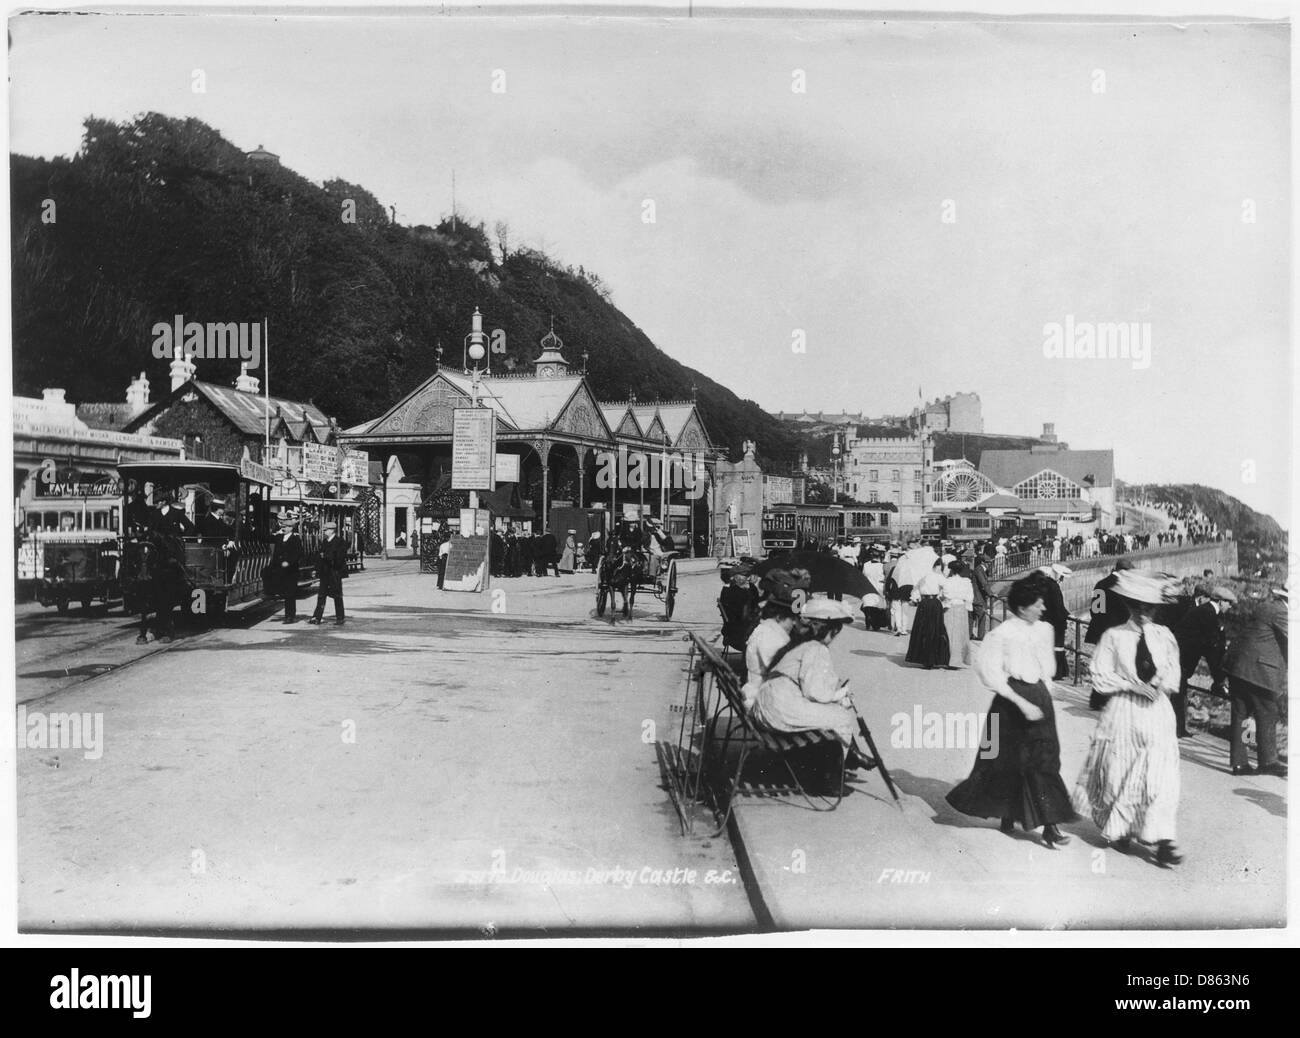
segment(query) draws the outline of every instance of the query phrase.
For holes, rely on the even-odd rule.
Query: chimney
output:
[[[65,396],[66,390],[61,388],[45,388],[42,390],[43,396],[43,402],[50,403],[62,404],[66,403]]]
[[[149,401],[150,385],[145,373],[142,371],[137,378],[129,384],[126,393],[126,402],[131,410],[131,417],[135,417],[147,409]]]
[[[195,377],[196,367],[192,359],[185,358],[181,345],[176,345],[174,349],[174,356],[170,366],[171,390],[174,391]]]
[[[237,391],[249,393],[256,395],[260,390],[260,380],[248,374],[248,366],[246,362],[242,362],[240,368],[240,373],[234,385]]]

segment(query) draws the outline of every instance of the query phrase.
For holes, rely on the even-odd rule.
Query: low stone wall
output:
[[[1116,561],[1122,557],[1131,561],[1135,570],[1167,573],[1180,577],[1191,575],[1199,577],[1205,569],[1213,569],[1217,577],[1237,574],[1237,546],[1233,540],[1191,546],[1154,549],[1121,556],[1097,556],[1092,558],[1067,560],[1064,564],[1074,572],[1061,584],[1066,605],[1073,613],[1086,612],[1089,607],[1092,590],[1100,579],[1113,570]],[[992,582],[993,591],[1002,597],[1014,580],[1001,579]]]

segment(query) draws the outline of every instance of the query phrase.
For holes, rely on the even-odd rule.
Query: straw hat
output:
[[[1217,586],[1210,591],[1209,596],[1214,600],[1224,602],[1233,603],[1237,603],[1237,597],[1231,589],[1221,586]]]
[[[822,598],[817,598],[809,601],[804,607],[801,615],[803,619],[830,622],[839,622],[852,623],[853,614],[849,607],[841,601]]]
[[[1113,590],[1116,595],[1134,602],[1149,604],[1161,604],[1165,601],[1162,585],[1158,580],[1133,570],[1119,572]]]

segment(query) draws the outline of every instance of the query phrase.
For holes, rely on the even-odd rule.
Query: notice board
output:
[[[476,592],[486,590],[488,582],[488,555],[490,538],[486,536],[461,536],[457,534],[451,538],[443,585],[444,590]]]
[[[452,490],[495,490],[495,412],[490,407],[453,408],[452,483]]]

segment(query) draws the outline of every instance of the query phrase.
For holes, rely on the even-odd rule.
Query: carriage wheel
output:
[[[596,597],[596,610],[598,616],[604,616],[609,598],[609,589],[602,585],[598,587]]]
[[[677,588],[677,573],[675,560],[670,561],[665,593],[665,619],[670,620],[674,611]]]

